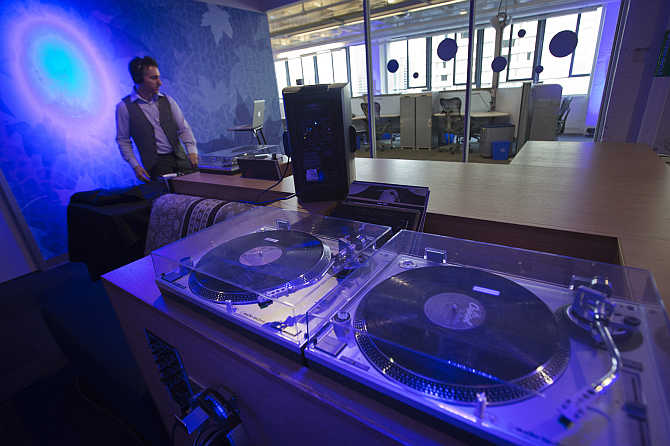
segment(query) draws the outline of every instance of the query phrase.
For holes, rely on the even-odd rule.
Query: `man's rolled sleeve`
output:
[[[133,147],[130,138],[129,114],[125,103],[121,102],[116,106],[116,139],[122,158],[130,164],[132,168],[134,168],[139,165],[133,151]]]

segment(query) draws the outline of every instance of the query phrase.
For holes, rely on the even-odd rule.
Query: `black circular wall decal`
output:
[[[575,49],[578,42],[577,34],[573,31],[565,30],[556,34],[550,41],[549,49],[551,54],[559,58],[569,56]]]
[[[454,39],[446,38],[440,42],[437,49],[437,53],[439,58],[444,61],[448,61],[454,58],[458,49],[457,43]]]
[[[399,68],[399,64],[397,60],[393,59],[391,59],[387,64],[387,70],[392,73],[395,73]]]
[[[492,61],[491,66],[494,72],[500,72],[504,70],[506,68],[507,64],[507,59],[503,56],[498,56]]]

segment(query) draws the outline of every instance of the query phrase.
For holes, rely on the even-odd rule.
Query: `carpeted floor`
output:
[[[150,398],[117,319],[100,281],[92,282],[83,264],[68,263],[47,271],[34,273],[0,284],[0,333],[3,341],[0,345],[0,437],[2,444],[34,446],[49,445],[87,446],[92,445],[165,445],[168,441],[157,411]]]

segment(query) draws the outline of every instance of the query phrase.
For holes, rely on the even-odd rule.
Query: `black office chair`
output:
[[[440,98],[440,104],[446,118],[446,124],[445,131],[456,135],[455,142],[454,144],[450,144],[450,152],[454,153],[458,144],[462,143],[464,135],[464,117],[461,113],[462,102],[460,98]]]
[[[570,106],[573,99],[571,96],[563,98],[560,106],[558,119],[557,122],[556,133],[558,137],[563,134],[565,130],[566,121],[570,111]]]
[[[381,125],[375,127],[375,139],[378,141],[382,141],[383,135],[387,133],[389,128],[391,124],[388,120],[380,121],[381,113],[381,106],[379,102],[374,102],[375,118]],[[367,102],[361,102],[361,108],[366,118],[366,130],[367,128],[368,110],[368,106]],[[390,148],[390,145],[385,144],[381,144],[380,147],[382,149]]]

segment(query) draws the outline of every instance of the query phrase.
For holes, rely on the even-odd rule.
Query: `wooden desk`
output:
[[[431,193],[426,229],[439,234],[475,228],[473,239],[493,237],[502,245],[519,237],[549,243],[548,248],[563,244],[565,234],[580,234],[586,237],[612,238],[618,243],[625,264],[649,269],[653,272],[662,294],[669,304],[670,278],[667,267],[670,250],[670,173],[661,161],[661,169],[646,155],[643,146],[560,143],[566,150],[554,161],[551,145],[531,143],[525,146],[517,164],[505,165],[475,164],[387,159],[356,159],[358,180],[430,186]],[[242,418],[253,444],[289,444],[299,439],[301,444],[452,444],[470,443],[475,440],[460,437],[456,442],[440,427],[418,421],[376,399],[324,376],[277,352],[183,305],[162,298],[153,280],[154,274],[150,258],[145,258],[103,276],[103,282],[167,429],[171,428],[176,408],[162,383],[147,344],[144,330],[149,329],[177,348],[191,377],[205,386],[214,387],[225,385],[237,394]],[[252,196],[271,185],[271,181],[197,173],[172,180],[175,191],[231,199],[237,195]],[[293,181],[289,177],[269,193],[281,197],[293,193]],[[296,208],[301,206],[295,198],[277,203],[281,207]],[[306,204],[317,212],[333,203]],[[583,159],[598,160],[603,161],[584,164]],[[601,154],[601,150],[610,150],[608,158]]]
[[[381,119],[399,119],[401,115],[397,114],[383,114],[375,118],[378,120]],[[352,116],[352,121],[365,120],[367,120],[367,117],[363,116],[354,116],[353,118]]]
[[[628,176],[640,180],[638,169],[647,173],[654,172],[663,173],[666,167],[660,158],[648,146],[641,144],[620,144],[585,142],[580,143],[557,141],[528,141],[511,161],[511,165],[518,165],[544,167],[557,167],[579,169],[613,169],[618,172],[627,172]],[[635,174],[630,170],[635,169]]]
[[[590,250],[610,249],[613,243],[618,248],[622,264],[651,270],[666,304],[670,306],[670,273],[667,265],[670,257],[670,169],[645,146],[624,144],[601,144],[569,142],[528,142],[510,165],[386,159],[356,158],[356,176],[357,180],[426,186],[431,190],[426,227],[429,232],[564,254],[585,253],[577,256],[589,258]],[[203,174],[192,174],[173,180],[175,192],[232,199],[236,189],[267,187],[273,182]],[[269,196],[286,196],[294,192],[292,178],[286,178]],[[305,204],[305,209],[318,212],[329,207],[332,203]],[[276,205],[296,209],[300,204],[293,198]]]
[[[489,119],[506,117],[510,117],[512,115],[506,112],[492,111],[486,111],[484,112],[471,112],[470,114],[471,118],[480,119]],[[444,117],[447,116],[443,113],[436,113],[432,115],[435,117]]]

